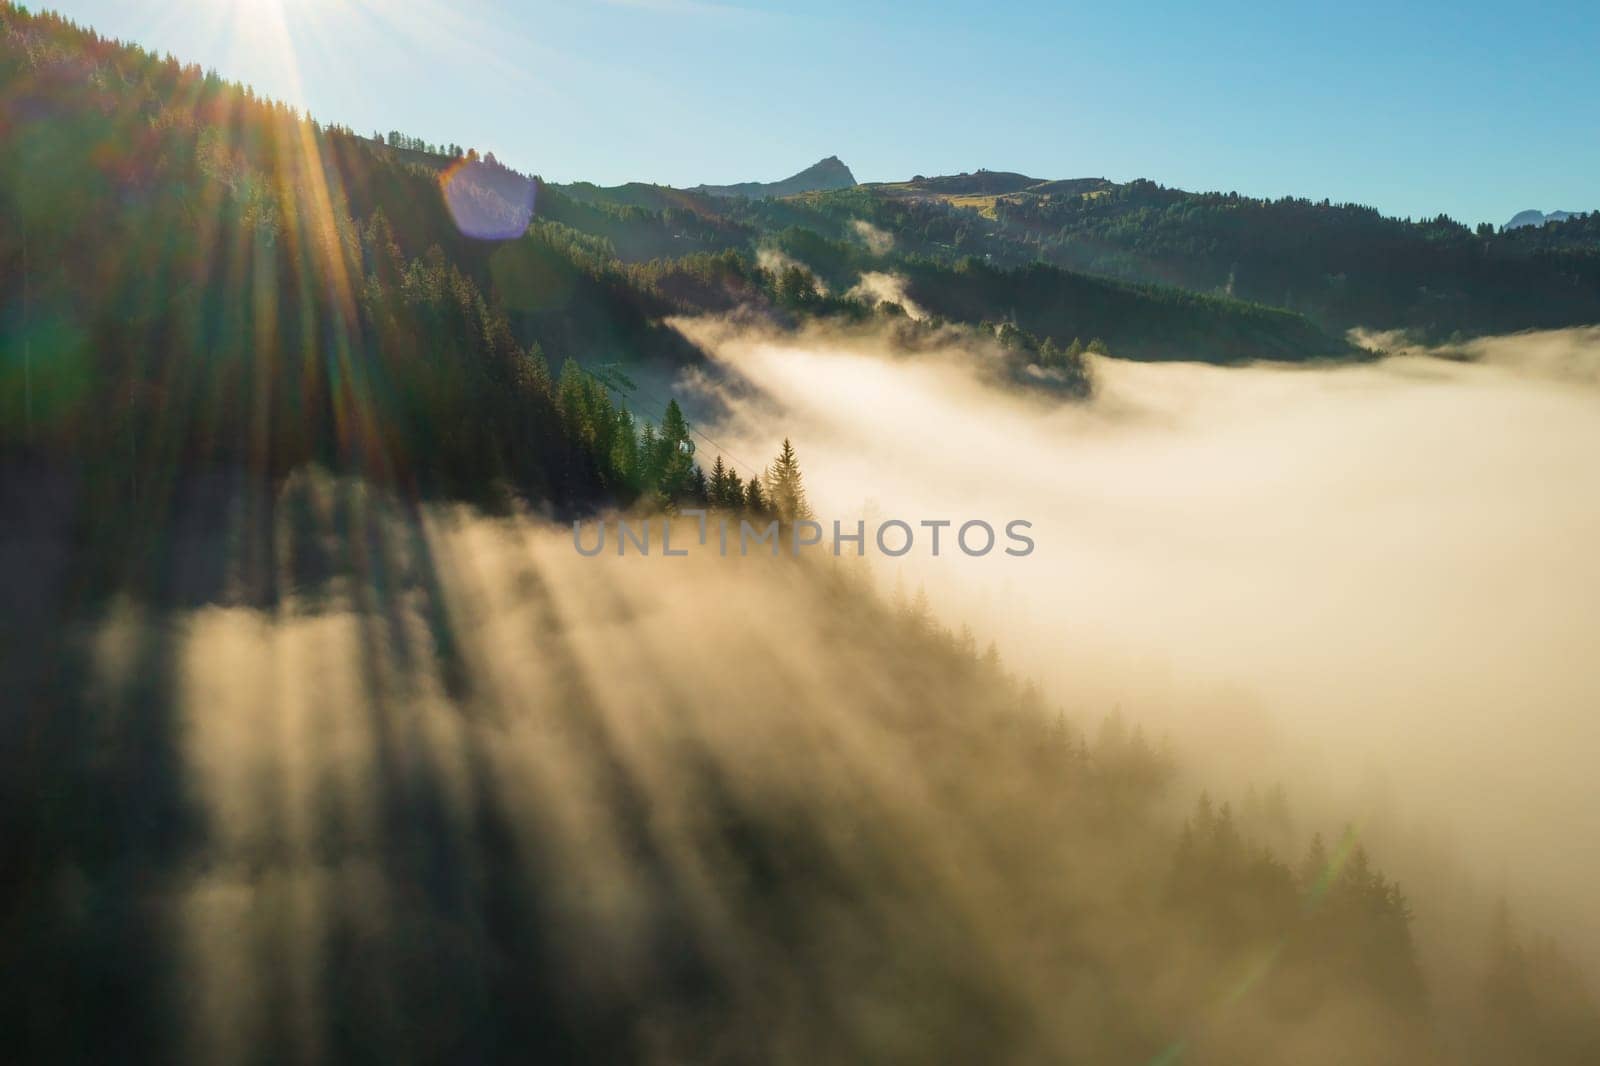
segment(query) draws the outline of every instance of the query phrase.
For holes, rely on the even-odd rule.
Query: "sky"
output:
[[[779,179],[835,154],[864,182],[989,168],[1049,177],[1149,178],[1176,187],[1364,203],[1394,215],[1503,223],[1521,209],[1600,209],[1600,5],[1586,2],[1254,3],[921,2],[721,0],[59,0],[47,6],[98,30],[208,67],[307,109],[320,120],[494,151],[506,164],[557,181],[650,181],[674,185]]]

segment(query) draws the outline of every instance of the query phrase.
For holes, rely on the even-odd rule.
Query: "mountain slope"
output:
[[[1559,210],[1546,213],[1533,208],[1519,212],[1506,223],[1504,228],[1508,230],[1531,226],[1538,227],[1550,222],[1565,221],[1573,217],[1574,213]]]
[[[1018,172],[980,171],[764,199],[726,197],[647,186],[605,190],[570,185],[562,189],[575,199],[682,212],[674,220],[636,217],[627,225],[651,224],[663,233],[648,241],[629,240],[614,219],[608,232],[624,259],[748,249],[796,229],[814,237],[780,240],[800,262],[847,289],[855,285],[828,262],[838,256],[794,250],[817,240],[859,246],[863,225],[872,227],[876,244],[892,250],[870,268],[877,271],[910,254],[953,265],[970,256],[996,267],[1021,268],[1040,261],[1079,272],[1277,307],[1307,316],[1326,332],[1339,334],[1356,327],[1409,330],[1424,339],[1600,323],[1600,216],[1554,212],[1540,225],[1471,229],[1443,216],[1417,220],[1385,217],[1370,207],[1288,197],[1271,201],[1220,192],[1191,192],[1141,180],[1118,184],[1102,178],[1043,180]],[[851,268],[862,268],[862,256],[851,256]]]
[[[716,196],[754,198],[776,198],[811,192],[845,189],[855,186],[857,182],[848,167],[836,156],[829,156],[791,177],[770,183],[750,182],[722,186],[700,185],[694,191]]]
[[[1220,192],[1195,193],[1140,180],[1082,195],[1041,197],[1025,193],[996,198],[981,248],[996,257],[1039,258],[1069,268],[1202,292],[1223,293],[1304,313],[1328,329],[1402,328],[1433,338],[1587,324],[1600,321],[1600,240],[1589,215],[1497,232],[1490,225],[1472,229],[1442,215],[1418,220],[1385,217],[1371,207],[1289,197],[1267,200]]]

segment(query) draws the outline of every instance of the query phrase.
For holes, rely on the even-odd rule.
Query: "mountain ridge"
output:
[[[748,182],[725,185],[702,184],[689,191],[716,196],[755,199],[776,198],[808,192],[823,192],[851,188],[859,184],[847,165],[835,155],[831,155],[789,177],[773,182]]]
[[[1527,226],[1542,226],[1550,222],[1565,221],[1573,217],[1575,213],[1562,210],[1553,211],[1546,213],[1536,209],[1528,209],[1517,213],[1505,224],[1504,229],[1515,229]]]

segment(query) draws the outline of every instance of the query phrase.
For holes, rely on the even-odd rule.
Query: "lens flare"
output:
[[[448,209],[456,225],[466,236],[483,240],[507,240],[519,237],[525,232],[534,213],[535,184],[530,178],[500,165],[491,154],[482,159],[470,152],[466,157],[456,160],[441,176],[440,182]]]

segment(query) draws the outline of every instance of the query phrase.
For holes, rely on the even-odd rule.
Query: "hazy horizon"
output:
[[[427,0],[61,0],[45,6],[109,34],[195,62],[362,133],[391,130],[494,152],[510,166],[554,181],[651,182],[679,187],[781,179],[830,154],[840,156],[863,183],[986,170],[1014,170],[1042,178],[1148,179],[1182,189],[1365,204],[1387,215],[1503,224],[1523,209],[1589,211],[1600,207],[1600,145],[1582,136],[1600,81],[1589,58],[1600,43],[1600,19],[1591,5],[1561,4],[1542,12],[1536,33],[1522,33],[1526,9],[1432,3],[1401,9],[1285,9],[1275,16],[1172,4],[1153,14],[1166,31],[1155,37],[1110,7],[1022,3],[975,13],[955,5],[808,7],[677,0],[606,0],[528,5],[492,0],[455,4]]]

